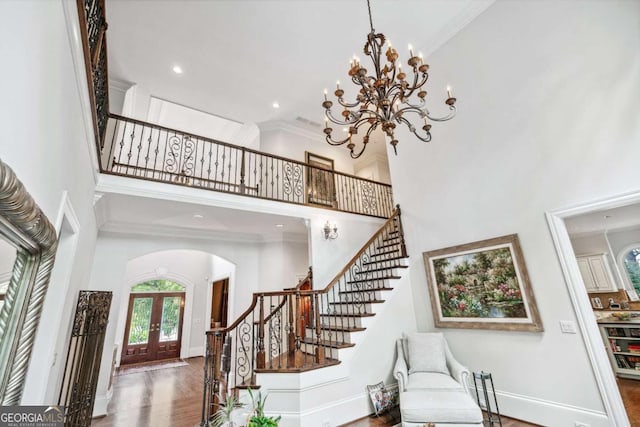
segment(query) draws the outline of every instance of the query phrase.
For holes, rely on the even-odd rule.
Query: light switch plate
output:
[[[577,333],[575,321],[565,320],[561,320],[560,323],[560,327],[562,332],[564,333],[571,334],[575,334]]]

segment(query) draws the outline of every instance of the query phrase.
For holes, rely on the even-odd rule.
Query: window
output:
[[[640,294],[640,244],[626,252],[623,258],[626,273],[632,285],[635,289],[638,294]]]
[[[167,280],[150,280],[136,285],[131,288],[131,292],[135,293],[136,292],[184,292],[184,287],[174,282]]]

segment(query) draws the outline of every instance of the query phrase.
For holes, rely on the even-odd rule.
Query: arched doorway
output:
[[[130,293],[120,365],[136,363],[144,363],[179,358],[180,354],[182,338],[182,325],[184,317],[185,287],[173,281],[162,279],[146,281],[133,286]]]

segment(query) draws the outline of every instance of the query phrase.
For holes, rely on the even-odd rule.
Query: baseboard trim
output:
[[[204,356],[204,347],[190,347],[188,351],[188,352],[189,353],[182,358],[187,358]]]
[[[513,418],[542,425],[573,425],[577,421],[588,424],[592,427],[609,427],[611,424],[605,412],[557,402],[519,394],[496,390],[496,394],[500,411],[501,414]],[[475,390],[472,385],[469,389],[475,399]],[[491,395],[491,408],[495,406]]]

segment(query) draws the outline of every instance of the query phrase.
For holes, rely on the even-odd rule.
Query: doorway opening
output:
[[[626,276],[615,260],[620,254],[624,244],[640,235],[640,192],[613,197],[547,213],[547,218],[571,299],[608,418],[612,425],[623,426],[635,425],[640,419],[640,409],[636,403],[640,388],[640,379],[627,380],[620,373],[636,371],[622,369],[616,357],[617,344],[605,339],[608,319],[617,310],[639,310],[635,289],[625,280]]]
[[[210,328],[223,328],[227,327],[229,283],[229,277],[216,281],[212,282],[212,288],[210,324]]]
[[[179,358],[182,341],[182,325],[184,316],[185,290],[184,286],[168,280],[150,280],[133,286],[130,293],[120,365],[153,362]]]

